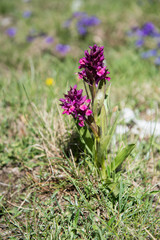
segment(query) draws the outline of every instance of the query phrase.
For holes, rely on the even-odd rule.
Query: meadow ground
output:
[[[79,58],[83,57],[84,51],[92,44],[104,45],[104,51],[108,67],[111,73],[110,107],[111,111],[117,106],[121,109],[131,108],[139,119],[159,121],[160,117],[158,110],[160,106],[160,85],[159,80],[160,67],[155,65],[152,59],[141,59],[140,54],[141,50],[135,47],[133,38],[129,38],[126,33],[134,26],[141,26],[146,22],[153,22],[160,31],[159,11],[160,7],[160,1],[138,0],[134,1],[124,0],[103,0],[99,1],[93,0],[80,1],[62,0],[33,0],[29,1],[15,0],[0,0],[0,7],[0,100],[0,217],[0,239],[56,239],[160,239],[160,201],[159,197],[160,187],[160,146],[159,137],[154,135],[143,138],[130,132],[124,135],[118,135],[109,148],[108,158],[113,159],[118,146],[136,142],[136,147],[124,163],[121,169],[120,192],[116,198],[91,170],[90,159],[77,143],[77,137],[72,119],[62,115],[58,99],[72,86],[76,83],[79,87],[83,86],[75,73],[78,72]],[[99,25],[89,28],[89,33],[85,36],[80,36],[77,31],[76,22],[73,22],[71,28],[67,29],[62,26],[77,10],[88,14],[97,16],[101,21]],[[70,45],[70,51],[64,56],[55,49],[58,43]],[[11,27],[17,28],[15,36],[8,36],[6,30]],[[45,81],[48,77],[54,79],[48,87]],[[31,10],[30,16],[23,15],[26,10]],[[55,38],[46,43],[46,36]],[[26,41],[26,36],[35,38],[34,40]],[[152,109],[152,114],[148,116],[147,111]],[[148,44],[152,45],[152,38]]]

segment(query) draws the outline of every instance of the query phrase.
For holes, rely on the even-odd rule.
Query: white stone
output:
[[[154,135],[156,137],[160,136],[160,122],[152,121],[140,120],[136,120],[136,126],[138,130],[139,128],[139,132],[142,137],[146,136],[150,136]]]
[[[116,130],[116,134],[122,135],[127,133],[129,130],[130,129],[126,126],[121,125],[117,125]]]
[[[154,114],[155,114],[155,109],[147,109],[146,112],[147,115],[150,116]]]
[[[125,123],[128,123],[132,121],[135,121],[136,119],[134,112],[129,108],[124,108],[122,111],[121,117],[123,121],[124,120]]]
[[[9,17],[6,17],[2,19],[1,22],[1,26],[6,27],[10,25],[12,21],[13,20]]]
[[[82,0],[73,0],[71,7],[72,11],[74,12],[79,11],[79,10],[82,5]]]

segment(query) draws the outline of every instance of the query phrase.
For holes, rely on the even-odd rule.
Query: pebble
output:
[[[121,113],[121,117],[120,118],[126,125],[132,122],[133,122],[134,126],[130,129],[129,130],[128,126],[121,125],[117,125],[116,130],[116,134],[122,135],[125,134],[130,131],[130,133],[134,134],[135,135],[139,135],[139,136],[141,139],[145,137],[151,137],[153,134],[155,138],[156,137],[160,137],[160,121],[148,121],[140,119],[137,119],[135,113],[129,108],[124,108]],[[155,113],[155,110],[149,109],[149,110],[145,112],[149,115]]]
[[[71,8],[73,12],[79,11],[80,8],[82,4],[82,0],[74,0],[72,3]]]
[[[12,23],[12,19],[10,17],[6,17],[2,19],[1,22],[1,26],[6,27],[7,27]]]

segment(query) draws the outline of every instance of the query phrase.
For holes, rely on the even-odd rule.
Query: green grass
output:
[[[62,28],[63,22],[72,15],[71,7],[72,1],[33,0],[28,3],[19,0],[15,1],[0,0],[0,20],[5,17],[10,17],[12,22],[9,26],[17,26],[18,31],[14,40],[8,38],[5,33],[7,27],[0,25],[1,34],[0,39],[0,137],[0,235],[1,239],[56,239],[160,239],[160,214],[159,185],[160,177],[159,158],[160,146],[158,140],[154,137],[142,139],[130,134],[117,138],[116,146],[112,142],[108,158],[113,159],[118,145],[122,145],[130,143],[137,143],[133,152],[123,165],[120,173],[120,194],[116,199],[93,171],[89,156],[84,153],[80,145],[76,144],[76,134],[73,139],[74,128],[72,120],[62,116],[58,100],[75,82],[80,87],[84,86],[74,73],[78,71],[78,62],[87,48],[95,42],[105,47],[105,54],[108,66],[111,73],[111,92],[110,97],[111,109],[117,104],[120,108],[129,107],[135,110],[138,115],[144,118],[147,109],[159,109],[160,103],[159,70],[150,60],[142,60],[139,55],[139,51],[135,50],[133,41],[127,38],[125,32],[133,26],[142,24],[146,21],[153,21],[160,30],[159,15],[159,2],[154,0],[152,4],[144,0],[142,5],[138,5],[138,2],[125,0],[119,1],[104,0],[100,2],[93,0],[83,1],[80,10],[98,16],[102,22],[99,28],[92,28],[85,40],[79,37],[74,27],[69,32]],[[45,47],[41,38],[30,44],[25,41],[28,31],[32,28],[39,32],[46,32],[54,37],[55,41],[51,47]],[[71,45],[71,51],[64,59],[59,57],[53,49],[58,42]],[[34,12],[30,19],[23,19],[22,14],[25,9],[30,9]],[[46,77],[53,77],[56,85],[49,87],[45,85]],[[155,115],[154,119],[159,119],[159,115]]]

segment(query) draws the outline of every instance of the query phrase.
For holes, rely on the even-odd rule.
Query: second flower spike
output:
[[[77,86],[76,84],[73,88],[71,87],[70,86],[70,91],[68,91],[68,94],[63,95],[65,96],[64,100],[62,97],[60,100],[62,103],[61,105],[63,109],[64,109],[63,114],[71,115],[76,119],[78,119],[79,123],[77,124],[82,127],[84,126],[84,122],[87,121],[87,117],[91,115],[92,113],[91,109],[89,108],[90,102],[91,100],[86,97],[87,96],[82,96],[83,89],[77,90]]]

